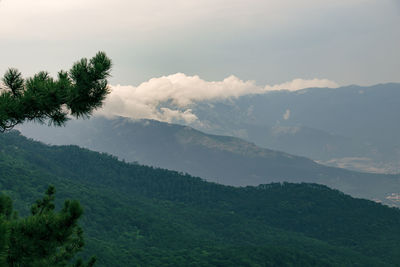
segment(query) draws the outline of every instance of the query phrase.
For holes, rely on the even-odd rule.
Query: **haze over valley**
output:
[[[276,0],[146,0],[80,0],[58,1],[0,0],[0,240],[0,266],[51,267],[141,266],[145,267],[304,266],[349,266],[394,267],[400,265],[400,13],[399,0],[298,1]]]

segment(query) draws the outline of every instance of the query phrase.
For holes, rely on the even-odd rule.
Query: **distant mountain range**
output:
[[[210,103],[199,103],[190,108],[199,120],[189,125],[208,133],[240,137],[255,143],[259,146],[304,156],[328,165],[349,168],[353,170],[386,173],[400,173],[400,84],[381,84],[369,87],[349,86],[335,89],[325,88],[310,88],[293,92],[285,91],[275,91],[264,94],[243,96],[235,99]]]
[[[81,222],[84,229],[86,244],[82,256],[97,255],[97,266],[291,266],[397,266],[400,261],[400,211],[368,200],[356,199],[322,185],[282,183],[266,184],[256,187],[247,186],[239,188],[212,183],[181,173],[118,161],[115,156],[98,153],[74,146],[48,146],[28,139],[15,132],[0,134],[0,194],[7,194],[12,198],[15,209],[23,216],[30,212],[29,205],[41,196],[48,185],[53,184],[56,188],[56,206],[60,207],[65,199],[78,199],[84,207],[84,215]],[[96,121],[98,133],[110,138],[91,142],[108,142],[116,147],[125,144],[127,135],[134,139],[146,134],[148,142],[144,144],[153,148],[165,144],[157,149],[159,153],[169,145],[178,152],[194,147],[204,151],[212,150],[219,156],[228,156],[232,153],[242,160],[243,155],[260,160],[260,164],[277,158],[285,169],[298,162],[296,171],[300,174],[308,169],[310,177],[315,176],[319,179],[318,172],[311,172],[309,168],[322,171],[321,167],[309,160],[258,148],[239,139],[206,135],[189,128],[146,121],[133,124],[123,119],[114,121]],[[354,182],[357,177],[360,188],[371,181],[369,176],[363,178],[352,172],[353,178],[345,177]],[[99,126],[100,122],[110,130],[108,134]],[[377,176],[383,184],[389,181],[382,176]],[[164,151],[164,155],[177,156],[171,151]],[[157,142],[154,137],[164,136],[163,140]],[[218,159],[206,153],[210,161]],[[175,146],[176,142],[181,142],[181,148]],[[219,161],[215,161],[211,167],[219,165]]]
[[[366,87],[356,86],[350,86],[333,89],[329,88],[310,88],[292,92],[288,91],[273,91],[263,94],[249,95],[223,100],[203,102],[198,102],[190,106],[191,111],[199,119],[191,123],[180,121],[173,122],[193,127],[203,132],[218,135],[238,137],[253,143],[260,147],[281,151],[309,158],[326,165],[365,172],[386,173],[396,174],[400,172],[400,83],[390,83]],[[169,107],[176,110],[172,103],[162,103],[160,107]]]
[[[201,177],[207,180],[223,184],[239,186],[256,185],[274,182],[309,182],[323,184],[340,190],[353,196],[379,200],[394,205],[398,203],[385,198],[390,195],[400,193],[400,175],[393,175],[362,173],[321,165],[309,159],[259,147],[253,144],[238,138],[206,134],[190,127],[149,120],[143,120],[133,121],[122,117],[113,119],[97,118],[87,120],[71,121],[65,128],[53,128],[37,125],[25,125],[21,129],[24,135],[51,144],[74,144],[97,151],[109,153],[127,161],[171,169]]]

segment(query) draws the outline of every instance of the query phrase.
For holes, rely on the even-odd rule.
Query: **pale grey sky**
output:
[[[8,67],[18,67],[26,76],[40,70],[48,70],[54,73],[60,69],[67,69],[76,60],[82,57],[90,57],[100,50],[104,51],[113,59],[114,65],[112,83],[136,86],[152,78],[184,72],[188,76],[197,75],[208,81],[221,81],[232,74],[244,81],[253,80],[259,85],[283,83],[297,78],[308,79],[328,79],[341,85],[354,84],[365,85],[388,82],[400,82],[400,0],[263,0],[144,0],[1,0],[0,5],[0,72],[4,73]]]

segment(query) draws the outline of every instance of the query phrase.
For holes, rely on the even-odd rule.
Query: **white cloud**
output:
[[[72,60],[90,56],[99,50],[106,51],[114,63],[113,79],[117,83],[135,84],[160,75],[180,71],[200,74],[204,77],[220,80],[230,73],[260,82],[288,80],[292,77],[307,77],[312,73],[320,77],[331,77],[343,84],[370,84],[398,80],[399,53],[397,45],[399,41],[399,26],[398,0],[381,1],[375,0],[322,1],[314,0],[200,0],[107,0],[1,0],[0,5],[0,34],[2,41],[0,73],[11,65],[23,69],[24,75],[30,75],[45,68],[55,75],[59,69],[69,67]]]
[[[284,90],[295,91],[300,90],[306,88],[321,87],[334,88],[338,87],[338,84],[330,80],[326,79],[311,79],[307,80],[303,79],[294,79],[294,80],[280,84],[269,86],[267,85],[265,88],[266,91],[277,90]]]
[[[283,116],[284,121],[285,120],[288,120],[290,117],[290,109],[287,109]]]
[[[324,79],[314,79],[310,80],[296,79],[292,81],[276,85],[259,86],[253,81],[244,81],[234,76],[230,76],[221,81],[206,81],[197,76],[188,76],[182,73],[179,73],[152,79],[137,86],[123,86],[121,85],[111,86],[111,92],[106,100],[103,108],[97,113],[106,116],[111,116],[118,115],[138,119],[143,118],[154,119],[168,122],[181,120],[190,123],[197,120],[190,107],[198,102],[205,101],[220,101],[239,97],[244,95],[253,94],[261,94],[276,90],[288,90],[293,91],[311,87],[338,87],[337,83]],[[285,115],[289,119],[290,113]]]

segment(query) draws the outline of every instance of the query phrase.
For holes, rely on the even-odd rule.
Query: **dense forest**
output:
[[[25,124],[20,128],[23,135],[31,137],[36,140],[51,144],[64,145],[76,145],[96,151],[109,153],[127,161],[189,173],[209,181],[227,185],[238,186],[256,185],[277,182],[303,182],[323,184],[331,188],[337,189],[351,196],[381,201],[396,206],[396,202],[389,201],[385,198],[393,192],[400,192],[400,175],[394,175],[370,173],[363,173],[325,166],[306,158],[260,147],[239,138],[207,134],[187,126],[151,120],[132,120],[128,118],[116,117],[109,119],[97,117],[89,120],[72,120],[64,127],[43,127],[33,124]]]
[[[27,216],[31,204],[42,195],[50,184],[57,188],[56,207],[60,210],[65,199],[78,199],[84,208],[81,224],[84,229],[86,244],[82,257],[97,255],[96,266],[297,266],[396,266],[400,261],[400,211],[368,200],[356,199],[328,187],[316,184],[278,183],[244,187],[233,187],[210,183],[187,174],[123,162],[111,155],[94,152],[74,146],[48,146],[28,139],[14,131],[0,136],[0,186],[1,194],[10,196],[14,206],[21,216]]]

